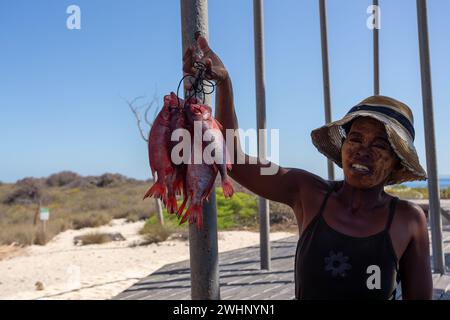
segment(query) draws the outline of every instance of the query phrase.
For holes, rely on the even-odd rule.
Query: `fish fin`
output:
[[[224,193],[225,198],[228,198],[232,196],[234,192],[234,190],[232,185],[230,181],[230,180],[227,179],[222,181],[223,195]]]
[[[197,222],[197,226],[203,226],[202,209],[201,205],[195,204],[191,204],[188,208],[181,221],[180,224],[182,224],[185,222],[189,219],[189,223],[192,224],[196,221]]]
[[[166,207],[168,212],[172,214],[177,212],[178,208],[177,202],[175,196],[167,198],[167,202]]]
[[[157,198],[162,198],[164,201],[166,197],[165,196],[166,187],[161,183],[160,182],[156,182],[150,187],[144,196],[143,200],[144,199],[145,199],[153,196]]]
[[[187,201],[189,197],[187,196],[185,196],[182,203],[178,209],[176,215],[177,213],[177,217],[180,218],[186,205]]]
[[[181,195],[183,190],[183,180],[181,179],[177,180],[176,180],[173,185],[173,188],[176,195]]]

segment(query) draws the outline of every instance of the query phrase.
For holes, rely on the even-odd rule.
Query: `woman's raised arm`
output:
[[[202,62],[206,64],[207,69],[205,78],[216,81],[216,100],[215,104],[216,118],[223,126],[223,136],[227,139],[227,130],[233,130],[233,144],[227,141],[227,145],[233,145],[232,156],[232,169],[229,174],[235,180],[246,188],[259,195],[270,200],[284,203],[293,207],[298,200],[301,185],[308,177],[312,177],[312,174],[303,170],[282,168],[271,162],[266,162],[262,163],[256,159],[244,153],[240,145],[239,136],[237,129],[239,128],[234,106],[233,91],[231,79],[224,65],[217,55],[211,50],[205,38],[199,37],[197,42],[203,53]],[[189,48],[184,55],[183,60],[183,69],[185,73],[194,74],[193,64],[195,59],[193,55],[193,48]],[[228,134],[228,138],[232,135]]]

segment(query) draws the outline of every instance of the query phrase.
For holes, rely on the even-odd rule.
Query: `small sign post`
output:
[[[45,242],[46,240],[46,224],[49,219],[49,209],[44,207],[41,207],[39,213],[40,220],[42,221],[43,230],[44,240]]]

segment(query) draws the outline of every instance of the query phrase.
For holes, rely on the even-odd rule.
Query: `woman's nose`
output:
[[[358,149],[356,153],[356,156],[362,160],[370,160],[372,159],[372,155],[369,147],[362,144]]]

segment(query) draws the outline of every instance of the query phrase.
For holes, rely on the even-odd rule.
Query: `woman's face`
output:
[[[346,182],[355,188],[366,189],[382,184],[384,184],[398,162],[398,158],[392,149],[388,140],[384,125],[380,122],[372,118],[364,117],[355,119],[343,144],[341,152],[343,169]]]

